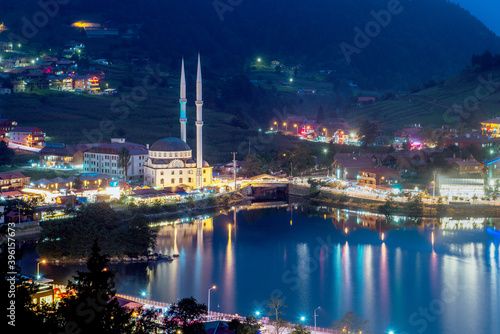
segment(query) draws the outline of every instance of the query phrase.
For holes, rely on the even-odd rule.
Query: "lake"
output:
[[[385,333],[392,329],[395,333],[500,333],[500,240],[498,219],[480,218],[456,220],[451,218],[426,220],[418,225],[406,222],[403,217],[396,217],[393,223],[386,224],[383,216],[358,211],[333,209],[321,211],[303,206],[248,210],[245,206],[237,212],[230,212],[160,227],[156,252],[164,254],[179,254],[179,258],[171,262],[120,264],[109,265],[117,272],[116,286],[119,293],[138,296],[144,291],[149,299],[173,303],[180,298],[192,296],[207,304],[208,290],[214,284],[218,287],[211,291],[211,311],[249,315],[257,311],[265,313],[266,300],[273,296],[279,296],[286,301],[285,319],[297,323],[302,315],[307,325],[314,325],[313,311],[317,308],[317,326],[326,327],[349,311],[355,311],[361,318],[369,320],[372,333]],[[71,265],[67,266],[41,265],[43,276],[64,282],[85,266]],[[26,274],[35,274],[37,254],[28,246],[21,266]]]

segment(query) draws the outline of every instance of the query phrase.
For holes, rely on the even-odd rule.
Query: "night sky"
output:
[[[500,12],[500,1],[496,0],[453,0],[454,2],[459,3],[462,7],[466,9],[473,15],[479,19],[490,29],[498,36],[500,36],[500,20],[498,20],[498,15]]]

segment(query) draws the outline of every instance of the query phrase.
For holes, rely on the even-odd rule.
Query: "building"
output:
[[[186,112],[186,84],[184,66],[184,61],[182,61],[181,73],[180,96],[180,122],[181,134],[180,138],[164,138],[157,141],[152,145],[149,151],[149,157],[144,167],[145,184],[151,187],[160,188],[174,188],[180,186],[199,189],[212,185],[212,169],[205,160],[203,162],[202,111],[203,102],[202,95],[202,84],[200,56],[198,56],[198,64],[196,84],[196,112],[197,116],[196,127],[196,141],[197,145],[196,158],[193,157],[191,148],[186,144],[186,125],[187,121]]]
[[[10,119],[0,119],[0,130],[7,132],[7,133],[11,131],[17,126],[17,122]]]
[[[126,142],[124,138],[117,138],[115,139],[111,139],[111,143],[104,144],[100,144],[84,152],[83,170],[87,173],[100,173],[107,174],[110,176],[122,179],[125,178],[124,168],[118,167],[119,153],[123,148],[128,149],[130,156],[129,165],[127,169],[127,181],[130,179],[135,179],[142,180],[144,175],[144,165],[148,158],[148,149],[143,145],[127,142]]]
[[[26,91],[26,82],[23,80],[19,80],[21,81],[12,81],[11,83],[13,86],[13,93],[22,93]]]
[[[3,193],[3,191],[16,190],[20,190],[22,189],[30,183],[30,177],[27,177],[23,174],[19,172],[15,172],[11,173],[1,173],[0,176],[0,188]]]
[[[100,144],[90,144],[68,145],[58,145],[56,146],[47,144],[39,153],[39,166],[49,168],[65,168],[82,169],[84,161],[84,152],[94,147]]]
[[[376,104],[376,98],[374,97],[359,97],[357,101],[357,105],[359,106],[363,106],[372,105]]]
[[[358,176],[358,184],[374,188],[378,186],[382,186],[391,185],[397,184],[401,182],[401,172],[391,168],[380,166],[382,167],[372,167],[372,168],[359,171]]]
[[[450,158],[446,159],[450,164],[453,169],[458,172],[458,174],[481,173],[484,169],[485,165],[481,163],[474,159],[475,158],[471,155],[465,160],[463,160],[459,158]]]
[[[482,134],[485,135],[489,135],[492,137],[500,137],[500,117],[497,117],[481,122],[481,126]]]
[[[333,173],[337,179],[356,180],[358,173],[362,170],[372,167],[376,166],[376,160],[370,155],[353,154],[344,156],[343,154],[336,154],[332,166]]]
[[[76,90],[78,89],[87,92],[94,92],[99,90],[99,79],[97,76],[91,75],[77,75],[72,78],[73,85],[73,89]]]
[[[475,198],[480,198],[484,197],[484,178],[457,178],[439,177],[439,195],[446,197],[450,200],[462,199],[467,200]]]
[[[492,179],[495,183],[495,181],[500,179],[500,154],[492,159],[486,162],[487,173],[489,180],[490,178],[490,184]]]
[[[14,144],[31,147],[37,147],[42,148],[45,144],[45,134],[40,128],[36,127],[21,127],[17,126],[14,130],[10,131],[10,142]]]
[[[467,135],[453,137],[446,140],[444,145],[447,147],[453,145],[463,148],[471,146],[474,146],[480,149],[487,148],[498,148],[500,141],[500,137],[495,137],[487,136],[476,134],[465,134]]]
[[[402,149],[404,144],[407,143],[410,148],[419,148],[422,146],[422,142],[420,133],[422,130],[420,124],[414,126],[396,131],[394,134],[394,139],[393,146],[397,149]]]

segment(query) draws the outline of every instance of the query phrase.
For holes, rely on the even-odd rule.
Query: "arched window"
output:
[[[180,178],[179,180],[179,184],[180,182],[182,185],[183,181],[183,178]]]
[[[160,181],[161,184],[164,184],[164,180],[163,177]]]
[[[173,177],[171,180],[171,184],[175,184],[175,180]]]

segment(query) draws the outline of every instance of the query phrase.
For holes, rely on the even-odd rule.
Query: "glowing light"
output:
[[[348,230],[347,226],[344,230],[345,234],[349,233],[348,232]]]
[[[75,28],[99,28],[101,25],[97,23],[95,23],[84,21],[76,21],[78,22],[74,22],[71,26]]]
[[[385,239],[385,233],[382,233],[381,236],[381,240],[384,241]]]
[[[257,58],[257,61],[260,62],[261,62],[261,58]]]
[[[260,312],[258,311],[255,312],[256,316],[260,316]]]
[[[145,297],[147,294],[145,291],[142,291],[141,294],[141,296]]]
[[[301,321],[305,321],[305,317],[303,316],[301,316],[300,319]]]

